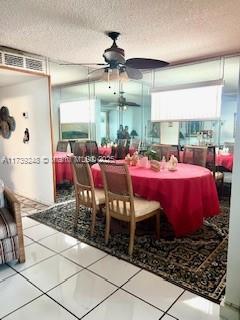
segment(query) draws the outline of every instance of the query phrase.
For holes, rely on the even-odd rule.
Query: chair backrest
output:
[[[74,145],[74,149],[73,152],[75,156],[85,157],[86,153],[86,151],[85,142],[81,141],[76,141]]]
[[[57,145],[57,149],[56,150],[60,152],[67,152],[68,145],[68,141],[58,141]]]
[[[78,201],[83,205],[87,207],[92,207],[96,206],[95,195],[94,185],[93,180],[92,173],[89,165],[88,162],[73,156],[72,158],[71,156],[71,163],[72,167],[74,184],[76,195],[78,197]]]
[[[139,139],[131,139],[130,146],[130,148],[132,148],[136,150],[137,151],[139,151],[141,143],[141,140]]]
[[[172,154],[173,155],[178,159],[179,162],[180,160],[180,146],[178,145],[171,145],[170,148],[170,152],[169,150],[170,156],[170,158]]]
[[[122,159],[124,159],[128,153],[128,148],[122,145],[117,145],[116,149],[115,150],[115,158],[119,160]]]
[[[216,151],[215,146],[209,146],[207,147],[207,151],[206,168],[207,168],[211,171],[212,171],[214,176],[215,178],[216,170]]]
[[[206,167],[207,155],[207,147],[205,146],[186,146],[184,147],[183,158],[183,163],[185,163]]]
[[[98,146],[96,141],[88,140],[85,145],[86,147],[86,156],[95,157],[96,157],[96,161],[99,155],[98,150]]]
[[[101,168],[104,186],[106,201],[107,210],[109,210],[112,215],[123,219],[126,218],[126,219],[130,217],[133,218],[135,217],[134,205],[132,183],[131,178],[129,174],[128,168],[126,164],[106,163],[99,163]]]
[[[152,144],[152,149],[157,152],[156,153],[160,161],[164,156],[168,162],[169,158],[170,160],[171,155],[174,155],[179,161],[179,146],[177,145],[158,144],[157,144],[153,145]]]
[[[71,153],[74,153],[74,149],[76,140],[69,140],[70,147]]]
[[[227,147],[230,153],[234,153],[234,143],[232,142],[224,142],[224,146],[226,149]]]

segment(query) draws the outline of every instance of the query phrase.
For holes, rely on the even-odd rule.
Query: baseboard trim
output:
[[[221,302],[220,307],[220,320],[240,320],[240,307],[238,308],[232,305],[225,302],[225,299]]]

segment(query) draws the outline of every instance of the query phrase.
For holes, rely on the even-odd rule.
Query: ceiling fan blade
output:
[[[140,105],[134,102],[132,102],[126,101],[125,104],[126,106],[139,107],[140,107]]]
[[[168,65],[169,63],[167,62],[155,59],[141,58],[131,58],[126,61],[126,66],[133,68],[140,69],[154,69],[164,67]]]
[[[130,67],[126,66],[126,72],[128,76],[130,79],[139,80],[143,78],[142,72],[136,69],[134,69]]]
[[[79,66],[77,65],[82,66],[86,66],[90,65],[101,66],[108,65],[105,63],[60,63],[60,65],[73,66]]]

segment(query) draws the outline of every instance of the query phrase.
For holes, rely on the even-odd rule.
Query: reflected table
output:
[[[71,166],[70,157],[72,154],[73,153],[61,152],[55,152],[54,155],[55,174],[55,178],[56,184],[62,184],[66,182],[71,183],[73,183],[73,175]]]

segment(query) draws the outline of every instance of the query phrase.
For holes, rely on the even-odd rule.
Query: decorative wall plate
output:
[[[9,127],[11,131],[14,131],[16,127],[16,123],[14,118],[11,116],[9,116],[7,120]]]
[[[8,138],[10,137],[11,133],[8,122],[6,121],[1,121],[1,131],[3,138],[9,139]]]
[[[9,116],[9,111],[7,107],[3,106],[2,106],[0,110],[0,119],[4,121],[8,121],[7,120]]]
[[[15,130],[16,126],[16,122],[14,118],[15,117],[10,116],[9,111],[9,110],[6,106],[2,106],[0,110],[0,133],[2,136],[2,137],[7,139],[10,138],[11,134],[11,132]]]

